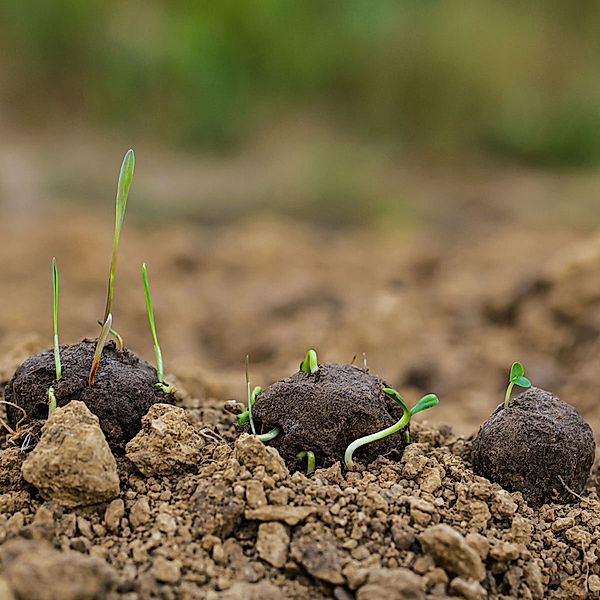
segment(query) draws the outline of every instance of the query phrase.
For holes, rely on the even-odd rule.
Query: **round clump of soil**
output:
[[[19,367],[5,388],[5,399],[25,409],[28,415],[25,424],[48,417],[48,388],[53,386],[59,407],[73,400],[83,401],[91,411],[98,416],[102,430],[112,450],[123,453],[125,444],[140,431],[142,417],[155,402],[172,403],[172,398],[155,385],[158,381],[155,368],[128,350],[120,351],[113,341],[108,342],[103,350],[93,386],[89,386],[88,379],[97,341],[86,339],[76,344],[60,346],[62,377],[56,382],[54,355],[52,348],[30,357]],[[9,425],[14,428],[23,415],[18,409],[7,405],[7,417]]]
[[[585,486],[595,455],[595,443],[592,429],[581,417],[574,408],[549,392],[531,387],[515,398],[507,408],[501,404],[481,427],[472,447],[472,462],[474,471],[510,491],[520,491],[531,506],[538,506],[549,501],[568,502],[576,499],[572,492],[579,494]]]
[[[288,378],[273,384],[257,395],[252,414],[258,431],[268,431],[277,425],[281,427],[281,434],[267,443],[277,449],[291,471],[306,470],[306,458],[298,459],[296,455],[302,451],[311,451],[315,453],[317,467],[327,467],[343,459],[347,446],[355,440],[388,427],[400,420],[404,414],[402,408],[383,394],[382,388],[389,387],[381,378],[371,375],[364,369],[349,364],[322,364],[314,375],[300,371]],[[354,459],[367,464],[382,455],[400,457],[406,444],[404,435],[409,426],[394,434],[361,447],[355,452]]]

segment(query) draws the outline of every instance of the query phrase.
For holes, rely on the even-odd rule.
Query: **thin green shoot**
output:
[[[302,451],[297,454],[297,458],[302,458],[307,457],[307,475],[309,475],[315,471],[315,456],[314,452],[310,451]]]
[[[124,349],[124,342],[122,336],[116,332],[112,327],[109,331],[110,334],[114,336],[117,340],[119,344],[119,350],[122,352]],[[103,324],[101,320],[97,320],[98,325],[102,326]]]
[[[242,428],[245,423],[249,420],[249,408],[247,410],[241,413],[237,417],[237,424],[239,428]],[[256,386],[251,393],[250,402],[251,405],[254,405],[257,395],[262,391],[262,387]]]
[[[397,391],[391,388],[383,388],[383,393],[402,407],[403,411],[403,416],[398,422],[391,426],[378,432],[360,438],[351,443],[347,448],[344,457],[345,464],[348,469],[352,469],[356,466],[353,460],[353,453],[360,447],[364,445],[384,438],[399,431],[408,425],[412,416],[417,413],[437,405],[439,402],[438,398],[433,394],[429,394],[421,398],[412,409],[409,410],[404,400]]]
[[[175,390],[171,386],[167,386],[164,382],[164,372],[162,354],[157,337],[154,317],[149,288],[147,270],[145,262],[142,267],[142,275],[147,311],[149,323],[153,340],[156,360],[156,366],[158,381],[157,386],[167,393],[173,392]]]
[[[531,381],[524,376],[524,368],[520,362],[514,362],[511,368],[509,376],[509,383],[506,391],[504,403],[504,408],[508,408],[510,401],[510,397],[512,390],[515,385],[525,388],[531,387]]]
[[[53,295],[53,337],[54,355],[56,375],[56,381],[60,380],[62,373],[59,345],[58,330],[58,321],[57,317],[58,311],[58,276],[56,263],[56,259],[53,257],[52,264],[52,273]]]
[[[310,349],[307,353],[305,358],[300,364],[300,370],[310,374],[313,374],[317,372],[319,368],[318,365],[317,353],[314,349]]]
[[[274,439],[281,432],[281,428],[278,426],[276,426],[268,432],[263,434],[256,435],[257,439],[258,439],[264,442],[267,441]]]
[[[112,325],[112,314],[109,313],[101,331],[96,347],[92,365],[90,371],[88,380],[90,386],[93,386],[102,351],[107,339]]]
[[[57,401],[53,387],[50,387],[47,392],[48,396],[48,417],[49,419],[52,414],[57,406]]]
[[[246,383],[247,391],[248,413],[248,417],[250,424],[252,434],[256,435],[256,430],[253,418],[252,409],[252,400],[251,387],[249,377],[249,357],[250,356],[246,355],[245,360],[245,367]]]
[[[112,312],[112,308],[114,289],[114,280],[116,265],[119,239],[125,212],[129,190],[133,177],[135,161],[134,153],[131,148],[126,154],[123,160],[118,181],[116,200],[116,214],[112,256],[109,276],[106,307],[103,322],[106,323],[108,316]]]

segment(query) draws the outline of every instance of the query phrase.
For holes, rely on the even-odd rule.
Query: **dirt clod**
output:
[[[288,378],[273,384],[257,395],[253,413],[258,425],[264,425],[265,431],[277,425],[281,427],[282,432],[268,444],[277,449],[291,471],[302,470],[305,466],[302,459],[296,458],[299,452],[309,450],[314,451],[317,465],[327,467],[342,459],[349,444],[360,437],[377,432],[396,423],[403,415],[403,409],[382,393],[382,389],[389,386],[379,377],[371,375],[364,369],[349,364],[322,364],[314,375],[300,371]],[[408,427],[392,435],[361,447],[355,454],[356,460],[369,464],[379,456],[393,455],[400,457],[405,446],[404,434]]]
[[[151,406],[147,414],[142,417],[142,429],[126,446],[126,455],[145,476],[162,475],[191,468],[197,465],[200,461],[201,452],[206,442],[189,422],[185,414],[184,409],[166,404],[158,403]]]
[[[509,491],[520,491],[530,504],[538,506],[547,501],[573,502],[585,486],[595,455],[595,443],[592,429],[580,416],[575,409],[552,394],[533,386],[516,397],[506,409],[501,404],[481,427],[472,447],[472,461],[475,472],[500,484]]]
[[[155,368],[128,350],[119,351],[113,341],[108,342],[103,350],[94,385],[89,387],[88,377],[96,345],[95,340],[85,340],[76,344],[60,347],[62,378],[57,382],[53,350],[49,349],[27,359],[15,372],[5,389],[5,399],[25,409],[28,415],[27,423],[37,419],[46,419],[48,412],[48,388],[53,386],[59,407],[64,406],[73,399],[84,402],[93,413],[98,416],[102,430],[111,448],[122,453],[126,443],[141,429],[141,420],[152,404],[159,402],[170,403],[172,399],[155,385],[158,381]],[[8,424],[14,427],[23,414],[15,408],[7,405]]]
[[[73,401],[63,408],[57,408],[43,427],[40,441],[24,462],[22,468],[23,477],[37,487],[43,497],[70,507],[93,504],[115,498],[119,492],[119,481],[116,462],[105,439],[96,416],[92,414],[83,402]]]

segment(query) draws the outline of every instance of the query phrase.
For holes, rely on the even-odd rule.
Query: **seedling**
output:
[[[116,266],[119,238],[124,217],[129,190],[133,176],[135,160],[133,150],[130,149],[126,154],[122,164],[118,182],[116,201],[116,214],[112,256],[109,275],[106,307],[103,322],[103,327],[97,344],[93,362],[89,375],[89,386],[93,385],[95,376],[102,351],[111,328],[112,320],[112,308],[114,289],[114,279]],[[110,324],[108,321],[110,317]]]
[[[509,383],[506,391],[504,404],[504,408],[509,407],[510,397],[514,384],[524,388],[527,388],[531,386],[531,381],[524,376],[524,368],[520,362],[514,362],[511,368],[509,376]]]
[[[237,417],[237,424],[239,428],[242,428],[245,423],[249,420],[250,410],[248,409],[241,413]],[[250,401],[248,406],[253,405],[255,402],[256,396],[262,391],[262,387],[256,386],[253,390],[250,397]]]
[[[307,457],[307,476],[314,472],[315,468],[315,456],[314,452],[310,451],[302,451],[297,454],[297,458],[302,458]]]
[[[109,331],[110,334],[114,336],[117,340],[119,344],[119,350],[122,351],[124,350],[124,342],[122,336],[117,332],[111,328]],[[98,325],[103,326],[103,322],[101,320],[97,320]]]
[[[385,429],[358,439],[351,443],[347,448],[344,456],[345,464],[348,469],[353,469],[355,465],[352,459],[353,453],[360,447],[364,445],[384,438],[402,429],[408,425],[412,416],[417,413],[437,405],[439,402],[438,398],[433,394],[429,394],[421,398],[413,408],[409,409],[404,400],[397,391],[391,388],[383,388],[383,393],[402,407],[403,411],[403,416],[397,423]]]
[[[300,363],[300,370],[310,374],[315,374],[319,369],[318,365],[317,354],[315,350],[311,349],[307,352],[305,359]]]
[[[250,424],[252,434],[256,435],[256,431],[252,413],[252,400],[251,387],[249,377],[249,357],[250,356],[246,355],[245,360],[245,366],[246,384],[247,390],[248,412],[248,417]]]
[[[274,439],[281,432],[281,428],[278,426],[276,426],[268,432],[263,434],[256,435],[257,439],[258,439],[264,442],[267,441]]]
[[[152,306],[149,288],[146,263],[144,263],[142,267],[142,275],[147,311],[154,347],[156,359],[156,367],[158,380],[157,387],[159,387],[166,393],[172,393],[174,388],[165,384],[163,378],[163,362],[161,350],[157,338],[155,323]]]
[[[56,380],[60,380],[62,373],[58,334],[58,322],[57,318],[58,302],[58,276],[55,256],[53,257],[52,264],[53,305],[53,340]],[[48,397],[49,401],[48,406],[48,418],[50,416],[56,407],[57,403],[53,387],[51,386],[48,390]]]

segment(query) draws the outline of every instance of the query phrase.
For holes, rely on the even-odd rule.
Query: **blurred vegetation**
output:
[[[513,1],[349,0],[287,2],[279,0],[225,0],[218,2],[79,0],[3,0],[0,24],[1,103],[17,117],[40,120],[73,118],[118,128],[133,128],[175,145],[228,149],[267,124],[301,113],[316,113],[356,135],[396,144],[405,150],[442,152],[448,155],[476,151],[500,153],[522,161],[563,166],[582,166],[600,162],[600,37],[598,31],[600,3],[584,0],[575,4],[561,0]]]

